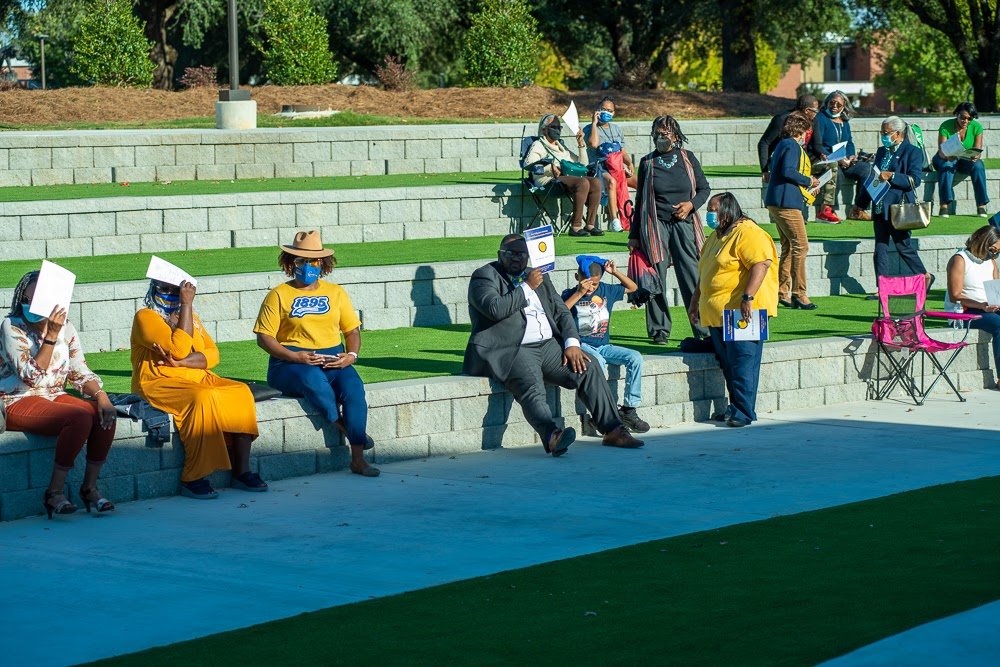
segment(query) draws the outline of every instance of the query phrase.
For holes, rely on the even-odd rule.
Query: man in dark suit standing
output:
[[[818,114],[820,107],[819,102],[815,96],[808,94],[799,97],[794,108],[774,115],[758,143],[757,148],[763,183],[767,183],[770,177],[769,168],[771,156],[781,138],[781,132],[785,121],[790,114],[796,112],[804,113],[811,121]],[[807,146],[809,137],[807,134]]]
[[[502,240],[496,261],[476,270],[471,277],[468,295],[472,331],[465,355],[463,369],[466,374],[493,377],[504,384],[521,406],[527,420],[539,435],[546,453],[560,457],[576,437],[574,428],[558,429],[546,400],[545,381],[575,391],[592,415],[594,424],[604,434],[603,445],[627,448],[641,447],[644,443],[632,436],[622,424],[610,389],[598,366],[579,348],[579,336],[574,318],[547,277],[537,269],[527,270],[529,256],[526,242],[520,235],[510,234]]]

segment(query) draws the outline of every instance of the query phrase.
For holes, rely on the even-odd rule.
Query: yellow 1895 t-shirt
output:
[[[280,344],[316,350],[334,347],[341,344],[341,333],[351,331],[359,327],[361,322],[346,291],[339,285],[320,280],[319,287],[313,290],[298,289],[287,283],[283,283],[270,291],[263,301],[253,332],[273,336]]]

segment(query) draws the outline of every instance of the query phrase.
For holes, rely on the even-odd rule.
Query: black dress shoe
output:
[[[652,343],[658,345],[667,345],[669,342],[669,336],[663,332],[659,332],[652,337]]]
[[[590,236],[590,232],[583,228],[577,230],[571,229],[568,233],[569,236],[576,237],[586,237]]]
[[[588,230],[587,230],[590,235],[593,236],[602,236],[604,235],[604,231],[599,228],[595,227]]]
[[[805,310],[815,310],[818,306],[814,303],[804,303],[799,300],[796,296],[792,296],[792,303],[794,308]]]
[[[783,307],[790,308],[794,308],[796,307],[794,303],[793,302],[788,300],[784,300],[779,298],[778,301],[779,305]]]

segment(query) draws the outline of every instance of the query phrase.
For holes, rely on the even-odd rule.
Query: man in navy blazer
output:
[[[462,367],[466,374],[492,377],[503,383],[521,406],[527,420],[539,435],[546,453],[556,456],[563,454],[576,437],[574,428],[558,429],[546,398],[545,381],[575,390],[592,415],[594,424],[604,435],[602,445],[634,449],[643,446],[644,442],[632,437],[621,421],[614,398],[600,368],[581,350],[576,321],[546,275],[535,269],[528,270],[529,252],[523,236],[512,234],[502,239],[497,260],[478,269],[471,276],[468,294],[469,311],[472,330]]]
[[[873,167],[880,170],[879,180],[890,183],[889,190],[877,201],[873,202],[873,222],[875,242],[874,265],[876,276],[888,275],[888,244],[891,237],[900,257],[913,274],[926,274],[928,290],[935,277],[928,273],[911,239],[911,231],[894,229],[890,221],[890,207],[901,202],[913,203],[917,200],[916,191],[921,181],[924,156],[921,150],[906,140],[907,124],[897,116],[890,116],[883,121],[880,136],[881,144],[872,162]]]

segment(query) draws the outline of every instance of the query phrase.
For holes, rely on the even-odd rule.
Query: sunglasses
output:
[[[318,258],[305,258],[299,257],[294,259],[294,265],[300,268],[306,265],[317,266],[317,267],[322,265],[322,259]]]
[[[502,253],[505,257],[512,259],[524,259],[530,257],[528,252],[521,251],[503,250]]]

